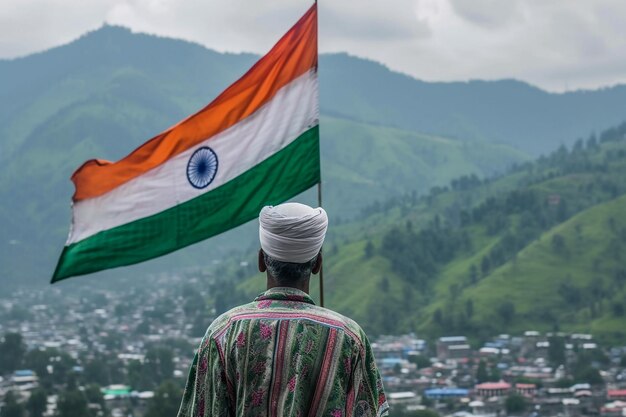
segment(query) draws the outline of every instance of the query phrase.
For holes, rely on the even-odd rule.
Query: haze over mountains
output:
[[[133,33],[123,28],[106,26],[67,45],[19,59],[0,61],[0,184],[0,231],[0,281],[17,283],[19,279],[40,283],[47,282],[68,231],[72,186],[68,177],[82,162],[93,157],[116,160],[162,130],[210,102],[221,91],[240,76],[259,58],[251,54],[221,54],[187,42]],[[446,83],[427,83],[391,71],[377,63],[341,54],[320,56],[320,79],[322,154],[325,205],[334,221],[354,219],[364,207],[406,192],[426,193],[432,186],[441,186],[462,175],[489,176],[575,140],[626,120],[626,87],[620,86],[602,90],[552,94],[518,81]],[[133,270],[202,264],[207,255],[219,257],[232,248],[247,249],[257,245],[251,238],[254,227],[250,225]],[[112,274],[129,273],[127,268]],[[303,197],[313,203],[312,194]]]

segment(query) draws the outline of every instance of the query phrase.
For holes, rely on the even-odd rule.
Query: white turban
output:
[[[298,203],[286,203],[276,206],[267,206],[262,209],[259,216],[259,237],[262,250],[271,257],[280,261],[294,263],[305,263],[316,257],[322,247],[328,225],[328,216],[323,208],[314,208]]]

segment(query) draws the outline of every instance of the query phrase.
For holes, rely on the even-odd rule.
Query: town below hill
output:
[[[413,335],[381,336],[374,343],[375,354],[382,373],[393,416],[452,416],[456,417],[491,416],[582,416],[587,415],[622,416],[626,407],[626,347],[611,347],[599,345],[590,334],[542,333],[533,330],[517,335],[502,334],[492,337],[480,347],[472,347],[465,336],[443,336],[430,343]]]
[[[216,282],[213,275],[190,271],[187,276],[152,276],[161,289],[157,291],[129,287],[125,292],[88,288],[63,294],[59,289],[2,295],[0,301],[0,415],[8,417],[107,417],[172,417],[177,411],[194,350],[199,344],[206,327],[217,313],[203,304],[204,290],[197,292],[190,285],[204,284],[208,289]],[[602,344],[590,334],[526,331],[519,334],[496,334],[479,343],[459,334],[429,339],[414,333],[405,335],[380,335],[370,338],[391,407],[391,417],[410,416],[426,417],[565,416],[621,417],[626,409],[626,346]]]

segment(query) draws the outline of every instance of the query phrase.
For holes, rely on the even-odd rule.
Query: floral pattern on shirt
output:
[[[211,416],[258,417],[321,415],[330,417],[377,416],[387,415],[388,407],[381,380],[369,343],[363,331],[355,322],[335,312],[316,306],[306,293],[290,288],[274,288],[258,296],[254,302],[236,308],[218,317],[209,327],[192,364],[178,417],[206,417]]]

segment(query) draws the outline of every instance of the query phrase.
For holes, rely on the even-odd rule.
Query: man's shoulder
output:
[[[208,327],[206,336],[220,331],[228,326],[232,321],[234,317],[235,318],[239,315],[248,312],[255,311],[255,302],[249,303],[237,306],[225,312],[224,312],[214,319],[212,323]]]
[[[366,340],[365,334],[359,324],[352,319],[338,312],[322,307],[310,304],[302,303],[279,302],[270,306],[259,305],[259,302],[251,302],[233,308],[221,314],[212,322],[207,331],[207,336],[220,333],[227,330],[233,323],[246,318],[266,319],[270,320],[281,319],[310,321],[321,326],[333,327],[345,333],[352,339],[362,345]]]
[[[357,337],[361,342],[365,336],[364,332],[358,323],[352,319],[344,315],[333,310],[328,309],[323,307],[315,306],[311,306],[311,312],[320,316],[331,320],[340,327]]]

